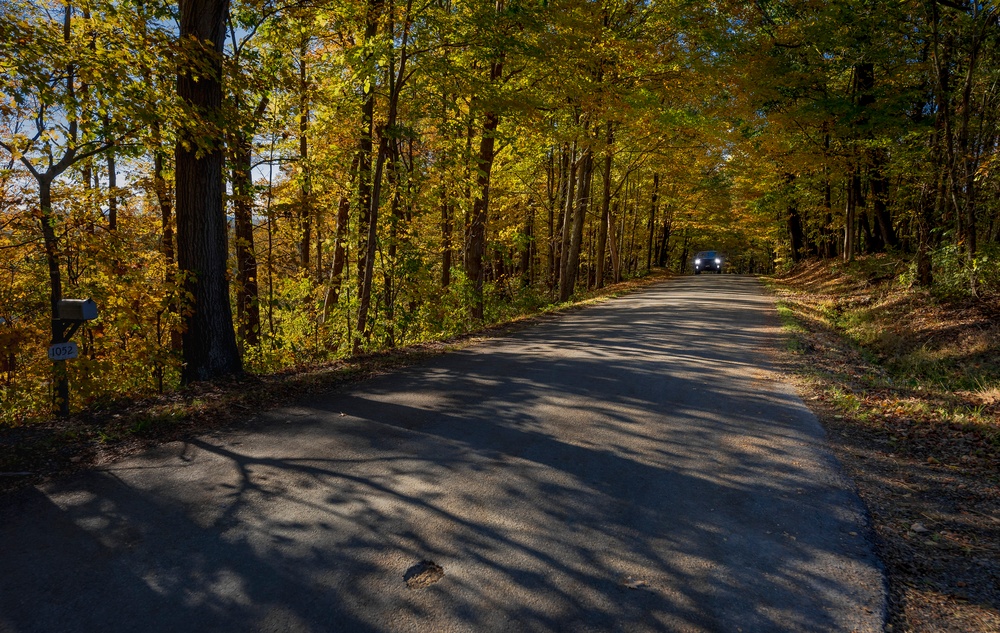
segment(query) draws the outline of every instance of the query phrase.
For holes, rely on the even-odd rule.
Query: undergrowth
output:
[[[816,330],[845,339],[866,368],[813,367],[829,384],[827,391],[830,400],[846,414],[873,418],[885,412],[952,424],[977,426],[995,445],[1000,446],[1000,322],[1000,305],[985,282],[993,278],[984,274],[980,279],[980,297],[959,293],[950,284],[942,291],[918,289],[907,284],[910,263],[900,258],[881,256],[858,259],[850,263],[811,263],[799,267],[770,283],[779,296],[778,310],[788,335],[790,349],[802,351],[817,343],[803,333]]]

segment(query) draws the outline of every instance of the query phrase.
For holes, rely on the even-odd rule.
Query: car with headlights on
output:
[[[695,274],[699,274],[704,271],[712,271],[721,274],[723,263],[723,258],[717,251],[703,251],[696,254],[694,264]]]

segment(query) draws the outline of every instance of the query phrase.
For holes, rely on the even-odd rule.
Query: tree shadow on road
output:
[[[70,481],[24,492],[0,514],[0,538],[8,550],[0,560],[0,631],[269,630],[334,631],[454,630],[535,631],[689,630],[694,631],[847,630],[880,620],[881,588],[855,582],[875,567],[860,524],[860,508],[822,446],[821,432],[798,402],[762,371],[758,348],[766,327],[767,302],[720,286],[711,298],[673,301],[687,286],[676,284],[580,312],[510,337],[385,376],[292,409],[273,412],[258,433],[201,438]],[[443,566],[444,578],[424,590],[407,589],[403,573],[425,558]]]

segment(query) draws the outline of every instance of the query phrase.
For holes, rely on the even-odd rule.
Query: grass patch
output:
[[[926,403],[938,422],[980,424],[984,432],[993,433],[1000,410],[1000,329],[993,311],[998,307],[979,300],[945,303],[929,294],[902,286],[893,272],[905,266],[888,262],[883,258],[871,258],[852,265],[809,265],[771,284],[779,296],[778,311],[786,330],[795,336],[794,350],[809,346],[805,332],[818,332],[821,339],[833,337],[846,341],[865,368],[848,363],[827,365],[827,374],[837,383],[844,383],[845,394],[831,393],[830,399],[847,413],[874,407],[915,398]],[[854,398],[863,404],[855,407]]]
[[[803,353],[807,350],[802,336],[806,331],[796,318],[794,310],[786,301],[777,301],[776,308],[783,328],[787,335],[785,340],[787,350],[793,353]]]

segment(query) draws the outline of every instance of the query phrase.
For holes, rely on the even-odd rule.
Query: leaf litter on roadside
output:
[[[787,321],[790,314],[796,326],[786,330],[798,340],[783,357],[785,368],[796,376],[803,397],[829,431],[830,442],[870,510],[879,554],[886,566],[890,595],[888,631],[1000,632],[1000,397],[1000,329],[992,305],[943,305],[924,293],[903,288],[889,279],[872,286],[850,269],[835,270],[830,264],[812,263],[799,267],[773,284]]]

